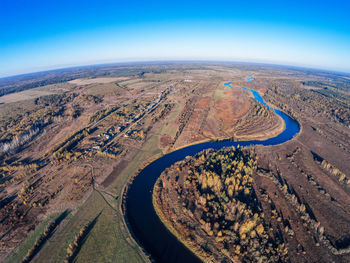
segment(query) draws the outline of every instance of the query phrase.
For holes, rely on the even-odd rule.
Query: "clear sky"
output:
[[[72,66],[113,62],[156,60],[215,60],[263,62],[312,67],[350,72],[350,1],[344,0],[302,0],[249,0],[232,1],[212,0],[208,1],[126,0],[59,0],[0,0],[0,77],[43,70]]]

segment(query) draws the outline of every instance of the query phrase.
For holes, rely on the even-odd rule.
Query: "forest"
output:
[[[285,261],[288,251],[280,237],[273,235],[268,231],[269,227],[264,218],[264,212],[255,192],[252,174],[257,168],[257,160],[253,149],[243,149],[239,147],[215,151],[207,150],[193,157],[179,162],[164,173],[157,182],[154,191],[154,201],[166,218],[175,218],[170,214],[175,213],[166,203],[165,197],[169,197],[167,193],[171,177],[175,177],[174,187],[182,209],[178,211],[197,223],[201,230],[199,235],[207,240],[210,245],[198,245],[194,249],[203,257],[209,257],[216,261],[223,256],[233,261],[238,260],[245,262],[274,262]],[[181,218],[175,224],[179,234],[185,240],[190,239],[196,231],[190,223]],[[214,246],[215,250],[210,250]]]

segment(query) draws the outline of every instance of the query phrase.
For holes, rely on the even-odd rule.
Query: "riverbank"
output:
[[[159,218],[166,227],[177,239],[180,242],[185,246],[196,256],[203,262],[210,262],[212,261],[208,261],[208,255],[203,255],[200,250],[198,246],[194,243],[193,242],[189,242],[181,237],[174,227],[172,226],[170,221],[166,218],[161,209],[158,202],[160,200],[155,196],[159,193],[155,189],[160,180],[160,176],[156,181],[154,190],[152,192],[152,202],[154,209],[154,210]]]
[[[258,225],[262,222],[266,230],[268,224],[261,216],[261,210],[255,210],[254,220],[250,209],[255,206],[260,207],[260,201],[256,201],[253,187],[250,183],[253,179],[252,174],[256,167],[255,159],[254,150],[238,148],[234,149],[230,147],[217,150],[206,150],[175,164],[163,172],[153,188],[153,205],[162,222],[172,229],[172,233],[191,250],[202,256],[208,262],[225,262],[221,260],[229,262],[241,262],[240,259],[254,259],[253,252],[257,246],[245,243],[246,240],[260,242],[263,238],[266,242],[258,249],[262,255],[268,256],[270,252],[265,251],[267,238],[261,229],[262,224],[258,230],[259,236],[255,232],[250,236],[249,234],[240,241],[234,237],[243,235],[241,231],[248,224]],[[237,163],[231,160],[240,160],[244,151],[246,159],[230,172],[222,174],[220,167],[216,172],[211,169],[212,165],[225,168],[227,164]],[[233,198],[229,200],[227,196],[233,196],[234,191],[239,196],[238,191],[252,197],[245,199]],[[219,183],[210,184],[210,177],[206,177],[205,169],[209,169],[214,175],[214,181]],[[241,186],[233,190],[228,180],[232,179],[235,176],[235,184]],[[233,175],[235,170],[241,171],[245,179],[241,181],[242,177]],[[274,239],[271,233],[269,241],[279,246],[279,241]],[[258,218],[260,223],[252,224]],[[280,251],[279,256],[283,257],[284,253]],[[245,217],[241,217],[241,213],[245,213]],[[225,220],[222,215],[225,210]],[[215,186],[220,185],[220,190]],[[244,169],[241,168],[244,161]]]
[[[283,143],[293,138],[299,131],[299,124],[281,111],[275,112],[284,120],[286,129],[281,133],[275,137],[264,140],[234,141],[229,141],[215,142],[211,141],[193,144],[170,152],[161,156],[152,162],[144,166],[131,180],[123,195],[124,211],[130,230],[141,245],[155,260],[171,262],[179,262],[190,261],[195,262],[199,261],[195,249],[189,250],[184,241],[179,241],[177,237],[167,228],[170,224],[164,225],[161,218],[161,214],[155,210],[153,200],[153,192],[154,186],[162,172],[176,162],[182,160],[188,156],[192,156],[205,149],[213,148],[218,149],[231,146],[276,145]]]

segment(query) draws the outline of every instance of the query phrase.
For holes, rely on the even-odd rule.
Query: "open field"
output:
[[[311,74],[284,68],[212,63],[170,64],[161,65],[145,65],[99,68],[92,74],[89,70],[62,74],[56,73],[41,77],[41,82],[48,85],[36,86],[38,82],[27,80],[5,85],[7,95],[0,97],[0,136],[0,221],[0,260],[17,261],[23,258],[52,217],[67,210],[72,211],[59,225],[34,257],[33,262],[62,262],[67,256],[67,249],[87,224],[83,239],[74,255],[75,262],[143,262],[149,259],[133,239],[124,223],[121,207],[123,189],[133,175],[146,163],[156,156],[193,143],[218,139],[263,139],[275,136],[283,130],[283,123],[277,115],[256,103],[248,92],[241,90],[242,86],[258,91],[270,105],[281,109],[296,119],[302,126],[301,134],[287,145],[255,149],[260,159],[258,163],[270,177],[253,176],[257,183],[256,193],[264,188],[282,215],[293,220],[291,225],[299,242],[307,253],[297,250],[298,245],[290,241],[290,251],[301,253],[292,260],[310,261],[320,249],[314,250],[312,235],[303,235],[303,231],[311,231],[309,226],[302,226],[300,216],[291,210],[291,206],[273,181],[278,172],[299,198],[309,206],[318,222],[324,227],[326,236],[335,247],[339,248],[348,246],[349,231],[349,162],[350,136],[349,89],[339,89],[332,83],[348,83],[348,79],[335,75]],[[337,215],[333,223],[326,219],[332,215]],[[319,255],[336,260],[326,252]],[[254,81],[247,83],[246,78],[254,75]],[[224,82],[232,82],[232,88],[224,86]],[[11,253],[17,246],[22,253]]]
[[[0,103],[7,103],[16,102],[24,100],[27,100],[35,98],[42,96],[54,94],[54,93],[49,91],[27,90],[28,91],[24,91],[7,95],[0,97]]]
[[[3,103],[10,103],[22,101],[26,101],[37,98],[43,96],[45,96],[53,94],[57,94],[69,91],[75,86],[68,83],[62,83],[60,84],[54,84],[36,88],[31,89],[15,93],[13,93],[6,95],[0,97],[0,104]]]
[[[76,79],[68,82],[74,84],[75,84],[79,86],[80,85],[99,84],[111,83],[113,82],[124,81],[130,78],[126,77],[114,77],[106,78],[100,77],[100,78],[82,79]]]

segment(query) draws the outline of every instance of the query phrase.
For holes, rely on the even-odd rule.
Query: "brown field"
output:
[[[298,85],[300,76],[296,78],[267,76],[263,73],[261,77],[244,85],[259,91],[269,103],[282,109],[295,118],[301,125],[301,132],[292,140],[281,145],[265,147],[258,146],[254,148],[257,158],[257,167],[253,175],[254,189],[264,213],[266,223],[272,236],[282,239],[288,251],[288,262],[348,262],[350,255],[350,200],[350,150],[350,133],[347,127],[349,109],[349,101],[344,100],[318,93],[321,88],[313,89]],[[205,230],[200,212],[198,197],[186,195],[188,187],[183,184],[190,173],[187,169],[192,167],[180,162],[162,175],[154,194],[158,212],[168,227],[184,242],[201,257],[218,262],[224,260],[240,262],[245,255],[229,250],[230,246],[223,245],[229,237],[213,228],[214,236]],[[269,137],[279,130],[277,120],[271,121],[271,134],[266,126],[252,113],[252,103],[232,126],[237,138],[250,138],[257,138],[259,133]],[[237,98],[230,98],[229,91],[221,90],[215,94],[218,102],[226,100],[231,102],[214,108],[218,114],[216,120],[225,120],[226,128],[230,127],[234,112],[231,105],[237,102]],[[330,110],[331,104],[336,108],[339,102],[342,106],[338,110],[342,115],[334,115],[334,111]],[[340,98],[350,92],[337,91]],[[224,127],[213,123],[211,127]],[[249,97],[244,98],[249,106]],[[201,244],[206,244],[204,251]]]
[[[25,238],[34,233],[40,236],[45,222],[54,214],[68,210],[72,212],[58,225],[57,229],[34,257],[32,262],[39,262],[50,256],[53,262],[62,261],[65,257],[68,245],[85,224],[95,222],[76,258],[76,262],[99,261],[102,254],[108,262],[127,262],[130,257],[135,263],[148,260],[130,235],[124,223],[120,205],[124,186],[140,167],[159,154],[197,142],[218,139],[263,139],[277,135],[285,128],[279,117],[257,104],[248,92],[241,90],[242,86],[259,91],[267,102],[296,118],[302,125],[302,133],[291,142],[275,147],[257,148],[259,163],[269,174],[275,177],[278,171],[303,202],[308,204],[318,222],[325,228],[325,235],[336,248],[347,247],[350,234],[349,225],[349,141],[349,124],[348,91],[331,86],[327,90],[320,86],[316,89],[303,88],[302,81],[326,81],[331,76],[310,75],[293,70],[241,65],[189,64],[130,67],[130,73],[111,68],[101,71],[101,75],[83,76],[73,80],[38,87],[0,97],[0,124],[0,203],[0,261],[10,262],[24,257],[36,240]],[[272,179],[254,174],[257,186],[266,190],[284,218],[289,218],[296,237],[286,237],[291,250],[298,254],[291,261],[305,261],[324,258],[345,263],[348,256],[333,257],[322,244],[316,248],[315,235],[309,225],[305,226],[286,198]],[[248,84],[245,79],[252,75],[256,79]],[[222,84],[228,81],[232,82],[232,90]],[[297,247],[302,244],[306,254]],[[101,250],[99,243],[104,244],[105,248]],[[110,77],[105,77],[110,70]]]
[[[101,78],[96,78],[80,79],[76,79],[68,82],[74,84],[75,84],[79,86],[80,85],[100,84],[103,84],[115,82],[124,81],[129,79],[129,77],[111,77],[107,78],[99,77]]]

